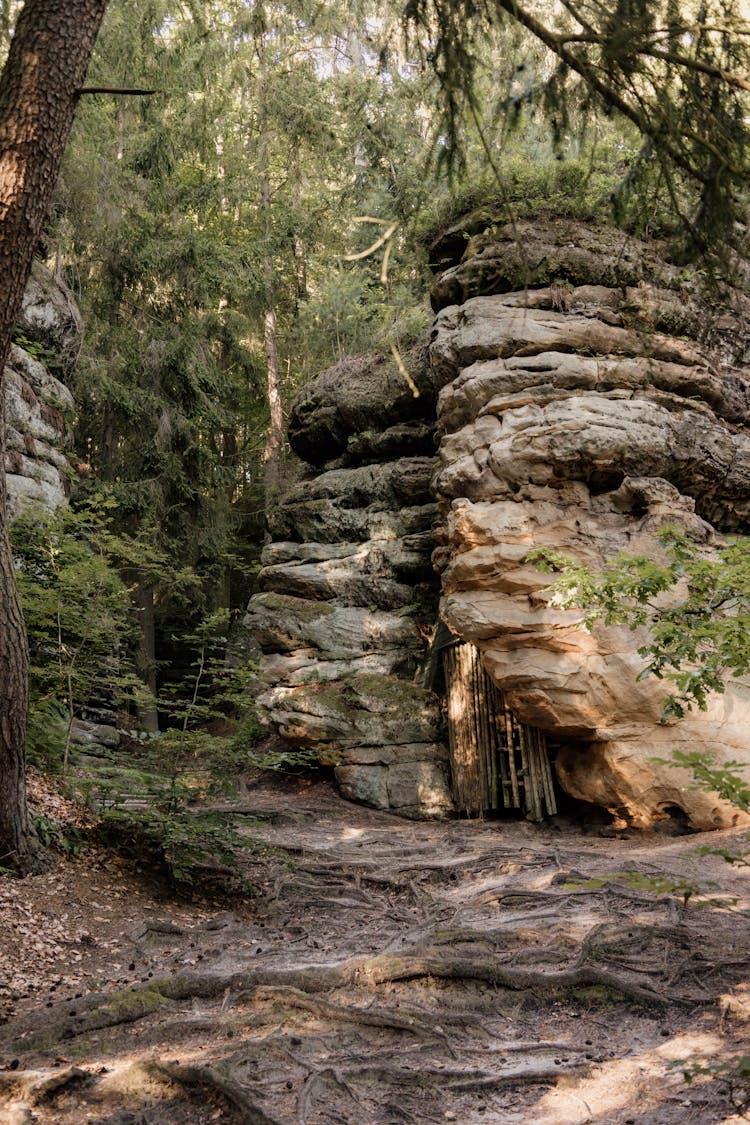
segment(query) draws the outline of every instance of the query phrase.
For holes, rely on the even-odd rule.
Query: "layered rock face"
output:
[[[289,429],[290,444],[313,469],[268,517],[273,542],[264,550],[258,593],[250,600],[244,626],[261,647],[259,713],[290,745],[314,749],[332,762],[343,795],[408,816],[438,816],[451,806],[441,712],[438,697],[413,682],[437,611],[437,583],[430,563],[437,509],[431,490],[431,478],[437,463],[434,452],[435,400],[424,348],[407,356],[407,365],[420,393],[415,396],[393,363],[372,357],[344,360],[308,384],[295,403]]]
[[[686,772],[654,763],[677,749],[703,749],[750,763],[750,684],[733,681],[705,712],[662,726],[664,687],[657,680],[636,681],[643,664],[636,651],[645,638],[622,628],[581,628],[579,615],[550,606],[549,578],[524,561],[531,547],[553,546],[596,568],[622,550],[650,555],[658,551],[657,531],[665,523],[680,525],[710,552],[718,531],[746,533],[750,517],[750,381],[744,371],[743,301],[720,317],[709,318],[692,294],[687,276],[660,260],[650,248],[611,230],[558,221],[499,231],[485,247],[439,277],[432,296],[437,313],[431,360],[438,389],[442,468],[436,485],[445,519],[443,544],[436,557],[442,570],[441,614],[455,634],[478,645],[485,665],[520,720],[545,730],[560,747],[555,766],[562,786],[575,797],[604,806],[624,822],[645,828],[680,809],[694,827],[709,828],[746,821],[732,806],[694,788]]]
[[[68,487],[66,449],[68,445],[66,414],[72,413],[74,404],[69,390],[59,378],[76,349],[81,329],[79,313],[69,293],[41,263],[36,262],[26,288],[18,332],[25,346],[13,345],[5,372],[6,464],[9,512],[12,518],[36,502],[53,511],[65,503]]]

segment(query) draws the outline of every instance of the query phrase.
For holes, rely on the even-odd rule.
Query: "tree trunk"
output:
[[[136,659],[136,668],[149,694],[148,701],[138,703],[138,723],[140,728],[151,733],[157,733],[159,728],[156,698],[157,689],[154,605],[154,588],[150,583],[146,574],[140,573],[136,593],[139,624],[139,634],[138,651]]]
[[[35,839],[28,820],[25,796],[25,734],[28,700],[28,651],[7,531],[7,503],[5,469],[4,367],[23,295],[73,119],[81,87],[105,9],[107,0],[27,0],[18,20],[5,67],[0,78],[0,328],[0,596],[0,846],[0,862],[29,871],[34,865]]]
[[[278,500],[281,484],[281,462],[283,446],[283,414],[277,344],[276,339],[276,313],[274,307],[268,307],[264,315],[264,346],[266,355],[267,389],[270,416],[268,432],[263,455],[264,467],[264,490],[267,505]]]
[[[308,291],[305,246],[298,233],[294,233],[292,243],[296,284],[295,291],[295,314],[298,310],[299,304],[308,300]],[[295,141],[291,149],[289,159],[289,180],[292,205],[296,216],[302,215],[302,177],[299,158],[299,141]]]
[[[266,357],[267,389],[269,408],[269,427],[263,453],[265,502],[267,507],[278,499],[281,481],[281,465],[283,445],[283,416],[277,338],[276,291],[272,241],[272,214],[269,123],[268,118],[266,64],[266,42],[263,34],[256,45],[259,62],[257,93],[259,108],[259,130],[258,165],[263,232],[263,266],[265,293],[264,328],[264,349]]]

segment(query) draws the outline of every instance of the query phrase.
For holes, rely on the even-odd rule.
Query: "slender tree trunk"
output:
[[[259,125],[259,142],[258,157],[264,249],[263,260],[265,295],[264,326],[264,348],[266,357],[267,389],[270,416],[268,433],[263,454],[264,474],[264,488],[266,504],[278,497],[281,480],[281,460],[283,445],[283,415],[277,342],[276,292],[272,246],[271,186],[270,181],[270,142],[267,103],[266,49],[265,36],[260,37],[257,48],[259,61],[258,83]]]
[[[146,575],[140,574],[137,586],[137,604],[139,624],[139,639],[136,663],[138,673],[149,693],[150,699],[145,703],[138,705],[138,721],[141,728],[153,734],[159,730],[156,700],[157,685],[156,680],[156,660],[154,602],[154,590]]]
[[[28,701],[28,651],[7,531],[7,503],[5,469],[4,369],[12,334],[73,119],[81,88],[106,5],[106,0],[27,0],[18,20],[5,67],[0,78],[0,336],[0,576],[0,855],[2,862],[27,870],[34,866],[35,839],[28,820],[25,795],[25,735]]]
[[[299,234],[295,233],[293,237],[293,247],[295,278],[295,313],[300,303],[308,300],[308,292],[305,247]],[[295,142],[290,151],[289,166],[289,174],[290,190],[292,205],[297,216],[301,215],[302,207],[302,177],[299,156],[299,142]]]
[[[277,344],[276,312],[274,307],[268,307],[264,315],[264,345],[266,357],[267,379],[267,391],[270,415],[268,432],[263,454],[264,466],[264,486],[266,502],[277,499],[281,483],[281,461],[283,445],[283,414]]]

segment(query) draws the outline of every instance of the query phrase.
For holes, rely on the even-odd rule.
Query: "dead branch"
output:
[[[127,88],[121,87],[98,86],[82,87],[77,92],[79,96],[97,94],[105,94],[131,96],[150,96],[160,92],[155,89]]]

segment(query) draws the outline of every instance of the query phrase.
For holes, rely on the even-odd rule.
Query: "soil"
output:
[[[570,1125],[704,1125],[741,1121],[747,1084],[714,1068],[750,1052],[749,869],[697,851],[702,846],[738,851],[746,841],[739,829],[702,836],[609,838],[585,835],[573,820],[537,826],[521,821],[410,822],[343,802],[326,782],[265,780],[230,812],[248,838],[263,842],[239,858],[254,892],[231,903],[177,900],[148,874],[91,845],[45,874],[0,883],[0,1122],[74,1125],[191,1125],[198,1122],[299,1125],[436,1123]]]

